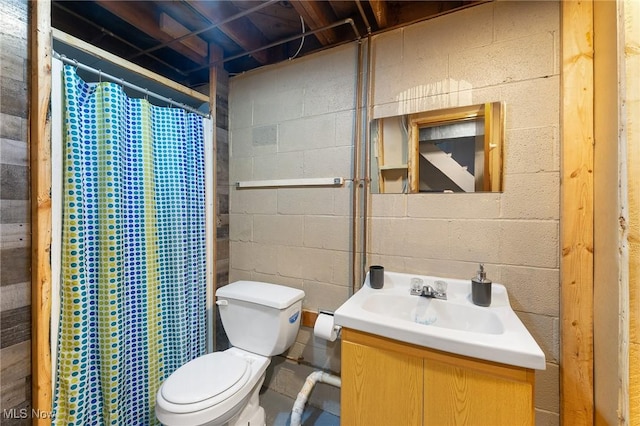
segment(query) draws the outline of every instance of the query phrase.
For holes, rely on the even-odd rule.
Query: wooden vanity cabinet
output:
[[[341,424],[345,426],[474,425],[484,426],[515,425],[534,425],[534,370],[486,361],[447,353],[397,341],[350,329],[342,329],[342,355]]]

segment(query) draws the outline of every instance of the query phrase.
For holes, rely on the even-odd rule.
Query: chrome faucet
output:
[[[412,286],[410,292],[411,295],[415,295],[423,297],[432,298],[443,300],[447,300],[447,293],[446,295],[447,283],[444,281],[438,280],[434,282],[435,288],[429,285],[421,285],[423,280],[419,279],[412,279]]]

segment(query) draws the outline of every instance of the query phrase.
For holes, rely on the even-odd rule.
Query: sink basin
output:
[[[442,300],[425,298],[426,297],[392,295],[372,294],[364,301],[362,308],[370,312],[406,321],[412,321],[422,325],[489,334],[500,334],[504,332],[504,327],[498,316],[492,311],[482,308],[446,302]]]
[[[408,343],[443,351],[506,364],[537,369],[545,369],[545,355],[510,306],[506,289],[502,284],[492,283],[492,304],[488,307],[475,306],[471,300],[471,281],[389,272],[385,272],[384,288],[380,289],[371,289],[367,275],[363,287],[335,311],[335,324]],[[411,279],[420,278],[425,285],[434,285],[435,281],[441,280],[447,282],[447,301],[410,295]]]

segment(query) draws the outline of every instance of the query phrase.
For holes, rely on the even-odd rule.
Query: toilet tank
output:
[[[218,308],[224,329],[232,346],[263,356],[269,356],[284,353],[294,342],[300,326],[302,301],[304,294],[302,290],[274,284],[252,281],[238,281],[219,288],[216,293]]]

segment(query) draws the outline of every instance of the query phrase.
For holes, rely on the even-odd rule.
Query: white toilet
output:
[[[304,291],[274,284],[250,281],[238,281],[220,288],[216,293],[218,307],[223,325],[232,347],[225,351],[206,354],[191,361],[179,368],[164,381],[157,393],[155,412],[159,421],[168,426],[215,426],[219,425],[242,426],[265,426],[265,410],[259,406],[259,394],[271,356],[283,353],[294,343],[300,324],[301,310]]]

